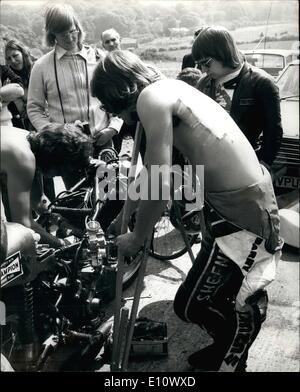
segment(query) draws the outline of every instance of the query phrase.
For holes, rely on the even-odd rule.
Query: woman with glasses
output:
[[[256,152],[260,161],[269,169],[272,164],[281,144],[282,134],[280,107],[280,100],[277,86],[273,82],[272,77],[262,70],[247,63],[242,54],[238,49],[232,36],[226,28],[217,26],[204,26],[199,32],[193,44],[192,53],[198,67],[205,75],[198,84],[198,89],[217,101],[232,117],[249,141]]]
[[[29,86],[27,111],[30,120],[35,128],[40,131],[53,122],[62,124],[80,122],[86,126],[82,128],[93,135],[96,144],[102,145],[108,142],[120,129],[122,122],[119,118],[114,117],[99,108],[99,102],[90,95],[90,79],[99,57],[99,51],[83,43],[85,34],[79,21],[71,6],[60,4],[51,4],[46,8],[45,17],[45,38],[47,46],[52,47],[51,51],[40,58],[35,64],[32,70]],[[73,172],[73,176],[63,177],[66,187],[71,187],[78,178],[78,174]],[[48,115],[44,115],[47,110]]]
[[[132,189],[140,189],[141,200],[136,200],[136,193],[128,194],[128,213],[137,209],[133,232],[117,236],[116,243],[122,255],[127,256],[135,254],[152,234],[153,228],[165,208],[167,201],[162,195],[170,195],[170,171],[173,147],[177,148],[188,160],[196,172],[199,167],[204,168],[206,228],[202,227],[203,237],[201,249],[183,284],[179,287],[174,302],[174,311],[184,321],[194,323],[208,331],[214,340],[214,344],[189,357],[189,362],[192,366],[205,370],[235,371],[244,369],[244,360],[248,350],[259,332],[264,310],[262,304],[267,305],[264,287],[274,279],[276,266],[281,254],[282,241],[279,236],[279,215],[270,174],[259,162],[251,146],[232,118],[216,102],[183,81],[165,78],[156,70],[142,62],[136,55],[128,51],[115,50],[109,53],[96,67],[91,84],[92,92],[110,112],[117,113],[127,124],[139,120],[145,131],[147,143],[143,168]],[[111,229],[118,235],[122,213],[113,222]]]

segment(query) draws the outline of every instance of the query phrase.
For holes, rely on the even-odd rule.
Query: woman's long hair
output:
[[[10,67],[17,75],[21,77],[22,81],[23,81],[24,87],[28,87],[29,83],[29,80],[31,72],[35,59],[30,53],[28,49],[20,42],[14,39],[10,39],[5,45],[4,52],[6,57],[9,50],[16,50],[21,52],[22,53],[23,63],[23,67],[20,71],[15,69],[10,64]]]
[[[163,75],[155,68],[145,64],[139,57],[130,51],[116,50],[108,53],[104,59],[99,62],[94,72],[91,84],[92,95],[98,98],[102,104],[102,109],[109,113],[119,114],[123,110],[135,103],[142,89],[148,85],[158,80],[163,78]]]

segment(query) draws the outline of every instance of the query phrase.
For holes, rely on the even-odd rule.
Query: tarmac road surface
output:
[[[188,355],[210,344],[212,339],[197,326],[184,323],[173,313],[173,299],[178,287],[186,275],[191,265],[190,257],[186,254],[173,261],[159,261],[150,257],[147,262],[147,266],[138,314],[139,317],[146,317],[152,320],[166,322],[168,330],[168,356],[152,357],[148,354],[139,358],[130,358],[128,365],[128,371],[137,372],[179,372],[192,371],[187,362]],[[299,372],[299,257],[297,249],[285,247],[282,258],[278,265],[277,276],[276,280],[270,284],[268,289],[269,303],[267,319],[262,328],[249,353],[247,372]],[[124,292],[124,297],[131,297],[134,293],[134,284]],[[100,371],[108,371],[110,366],[98,367],[95,361],[93,370]],[[192,247],[195,255],[201,245],[197,244]],[[130,308],[133,301],[129,300],[125,305]]]

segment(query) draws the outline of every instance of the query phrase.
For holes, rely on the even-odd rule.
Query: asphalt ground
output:
[[[140,355],[129,358],[128,367],[128,372],[189,372],[193,371],[187,363],[187,357],[192,353],[208,345],[212,342],[210,337],[197,326],[188,324],[180,320],[173,312],[173,299],[178,288],[192,265],[187,253],[179,258],[172,261],[161,261],[148,257],[147,264],[137,317],[145,317],[154,321],[167,323],[168,355],[157,355],[163,352],[162,345],[152,344],[144,345],[144,350],[139,347]],[[249,353],[247,372],[299,372],[299,254],[295,248],[284,247],[282,258],[278,265],[277,277],[268,287],[269,302],[267,318]],[[93,363],[93,371],[109,371],[110,367],[100,362]],[[125,298],[132,297],[134,293],[134,284],[122,293]],[[201,244],[197,244],[192,247],[195,255],[200,248]],[[126,301],[125,307],[131,308],[132,299]]]

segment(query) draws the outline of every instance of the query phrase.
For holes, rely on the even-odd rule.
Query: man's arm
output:
[[[46,243],[55,248],[60,247],[64,245],[64,241],[55,237],[50,234],[36,222],[32,219],[32,209],[36,209],[36,204],[40,199],[38,195],[42,196],[38,189],[31,189],[37,184],[34,180],[35,170],[35,161],[33,156],[31,157],[20,157],[20,160],[12,159],[7,162],[8,166],[7,173],[7,184],[9,203],[11,214],[11,218],[12,222],[19,223],[37,232],[41,237],[40,243]],[[33,201],[32,194],[34,194],[34,204],[32,204]]]
[[[116,243],[121,254],[128,256],[136,254],[146,240],[151,238],[153,228],[164,210],[170,195],[171,182],[170,175],[170,170],[172,159],[173,135],[173,123],[172,119],[173,111],[173,106],[176,101],[176,94],[172,91],[160,90],[157,85],[153,85],[142,91],[137,102],[137,113],[145,132],[147,140],[147,147],[146,151],[144,173],[146,166],[148,175],[140,176],[139,180],[140,186],[140,196],[139,205],[136,217],[136,224],[132,233],[127,233],[117,237]],[[151,176],[161,168],[164,175]],[[152,191],[156,191],[156,197],[153,197]],[[136,188],[137,180],[132,187]],[[132,194],[128,191],[128,198]]]
[[[43,64],[37,62],[34,65],[31,73],[28,91],[27,108],[27,112],[29,120],[37,131],[41,130],[50,123],[49,118],[46,114],[45,110],[46,108],[46,101],[44,81],[43,74]]]
[[[10,212],[12,222],[19,223],[31,229],[31,203],[30,199],[31,189],[35,171],[35,160],[33,154],[27,155],[19,151],[12,151],[6,156],[5,169],[7,176],[7,188]]]
[[[59,248],[65,245],[66,244],[64,240],[56,237],[47,232],[42,226],[33,220],[32,221],[32,230],[33,230],[40,235],[40,240],[39,242],[43,244],[49,244],[49,246],[55,248]]]
[[[105,144],[109,141],[120,132],[120,130],[123,124],[123,120],[119,117],[109,116],[108,119],[108,124],[106,128],[102,129],[98,129],[96,124],[95,131],[93,135],[93,136],[97,141],[97,145],[101,146]]]
[[[36,252],[35,245],[35,238],[36,234],[32,230],[17,223],[7,222],[6,221],[7,239],[7,257],[20,250],[23,256],[28,256],[35,257]]]
[[[117,133],[119,133],[121,128],[123,124],[123,120],[120,118],[116,116],[111,116],[109,117],[108,126],[106,127],[114,129]]]
[[[258,95],[261,107],[264,117],[262,141],[262,145],[258,155],[259,160],[268,165],[271,166],[280,147],[283,133],[281,122],[280,100],[278,88],[277,87],[272,80],[265,78],[259,82],[259,91]]]
[[[172,116],[172,103],[168,94],[157,96],[157,92],[147,91],[140,95],[137,107],[138,114],[145,131],[147,140],[147,148],[145,158],[146,165],[148,175],[141,180],[141,191],[147,189],[148,191],[147,200],[140,200],[139,206],[136,218],[136,224],[134,232],[139,239],[141,243],[151,235],[154,226],[164,210],[168,200],[163,200],[162,195],[170,197],[170,179],[169,170],[172,160],[173,133]],[[163,169],[162,175],[157,176],[158,169]],[[156,191],[156,198],[155,198],[152,191]]]

